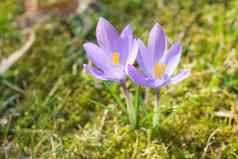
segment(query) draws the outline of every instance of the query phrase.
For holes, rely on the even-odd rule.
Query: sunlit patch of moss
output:
[[[82,44],[87,39],[95,39],[95,30],[85,33],[83,28],[77,28],[77,37],[72,40],[67,29],[56,20],[49,25],[43,25],[37,29],[37,39],[33,47],[24,58],[14,65],[9,72],[0,78],[0,89],[2,93],[0,97],[0,158],[4,158],[6,154],[11,158],[31,157],[40,158],[135,158],[199,158],[203,155],[208,158],[237,158],[238,149],[236,120],[229,123],[229,119],[219,117],[214,114],[218,111],[229,111],[236,105],[237,57],[237,8],[238,2],[234,0],[229,1],[228,6],[221,1],[179,1],[173,0],[169,3],[165,1],[153,1],[135,0],[131,1],[101,1],[102,12],[89,14],[94,18],[84,19],[95,27],[97,16],[104,15],[120,29],[127,23],[131,23],[135,30],[136,35],[146,41],[148,31],[158,20],[170,37],[169,44],[177,40],[181,41],[183,45],[183,58],[179,67],[192,67],[192,74],[189,78],[175,86],[162,89],[161,96],[160,128],[151,131],[151,114],[154,98],[150,97],[146,106],[148,113],[140,113],[140,129],[132,130],[128,123],[123,107],[124,100],[118,85],[99,81],[83,73],[82,64],[86,62]],[[0,14],[1,34],[5,35],[0,37],[0,57],[4,57],[17,49],[23,41],[20,31],[12,23],[13,19],[22,12],[21,6],[15,5],[15,1],[6,0],[0,3],[0,8],[4,8],[4,14]],[[133,82],[128,82],[131,90],[135,94],[135,88]],[[81,15],[82,20],[88,16]],[[205,145],[209,145],[205,153]],[[79,27],[84,25],[71,25]],[[209,140],[214,131],[214,136]],[[151,96],[155,93],[151,91]]]

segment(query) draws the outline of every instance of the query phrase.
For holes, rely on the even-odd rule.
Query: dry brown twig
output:
[[[208,138],[207,142],[202,154],[201,159],[205,159],[206,157],[207,152],[210,146],[210,144],[211,146],[213,142],[210,140],[214,139],[214,136],[221,130],[219,129],[215,129],[210,135]]]
[[[53,13],[58,16],[62,18],[68,17],[69,16],[80,11],[82,11],[86,9],[90,4],[96,4],[96,0],[87,0],[83,1],[77,0],[63,0],[59,3],[54,4],[49,6],[41,6],[38,0],[24,0],[25,14],[19,17],[17,17],[17,24],[23,28],[24,29],[29,30],[27,36],[27,40],[23,47],[10,55],[8,58],[3,59],[0,63],[0,74],[3,74],[14,64],[30,49],[33,44],[35,40],[34,25],[45,21],[49,18],[51,14],[49,13]]]
[[[25,44],[20,49],[13,53],[8,57],[4,59],[1,61],[0,62],[0,74],[3,74],[10,69],[10,67],[16,63],[21,57],[23,57],[32,46],[35,40],[35,34],[33,30],[30,30],[27,34],[27,40]]]
[[[230,109],[231,110],[225,110],[219,111],[214,113],[214,115],[221,118],[225,118],[229,119],[228,122],[229,120],[229,125],[231,125],[237,123],[237,119],[238,107],[238,97],[235,102],[231,104]],[[224,89],[223,91],[227,96],[227,93]]]

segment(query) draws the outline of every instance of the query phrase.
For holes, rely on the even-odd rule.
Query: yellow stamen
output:
[[[164,73],[166,68],[166,64],[162,64],[158,63],[154,66],[154,73],[156,78],[161,78],[162,77]]]
[[[118,65],[120,62],[120,54],[117,52],[115,52],[112,54],[112,58],[113,64]]]

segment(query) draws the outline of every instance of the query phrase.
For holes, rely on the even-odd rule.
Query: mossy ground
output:
[[[76,17],[70,21],[71,28],[76,36],[72,39],[67,29],[59,24],[56,19],[49,25],[43,25],[37,29],[37,39],[33,47],[28,54],[0,79],[0,158],[94,158],[116,158],[120,159],[133,158],[163,159],[170,158],[211,158],[234,159],[238,158],[238,132],[237,121],[218,117],[213,114],[218,111],[231,110],[237,106],[238,80],[238,0],[203,0],[197,1],[189,0],[185,1],[181,0],[160,1],[154,0],[125,0],[117,1],[101,0],[102,10],[98,12],[90,10]],[[84,74],[82,70],[83,63],[87,62],[82,46],[83,42],[90,40],[95,41],[95,25],[99,16],[104,16],[112,22],[119,29],[129,22],[135,29],[135,34],[145,40],[149,30],[155,22],[159,21],[168,35],[170,43],[177,41],[181,41],[183,45],[183,55],[179,68],[188,67],[192,68],[192,74],[189,78],[175,86],[162,89],[160,125],[159,129],[151,129],[151,112],[153,104],[153,90],[146,106],[140,101],[141,109],[139,128],[134,130],[130,127],[125,111],[124,99],[119,86],[110,82],[102,82]],[[23,42],[21,30],[15,26],[14,19],[22,13],[22,7],[17,0],[1,0],[0,5],[0,60],[21,46]],[[128,80],[131,92],[139,92],[140,97],[145,90],[136,87],[133,83]],[[85,27],[87,21],[91,27]]]

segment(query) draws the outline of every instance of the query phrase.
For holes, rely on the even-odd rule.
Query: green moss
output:
[[[120,159],[129,158],[153,158],[158,159],[175,158],[199,158],[203,155],[207,158],[238,158],[237,129],[237,121],[219,117],[214,114],[218,111],[231,110],[236,106],[237,90],[237,74],[238,70],[237,45],[238,39],[237,9],[238,4],[236,0],[227,1],[228,5],[221,1],[183,1],[171,0],[170,2],[149,0],[113,1],[101,0],[102,11],[98,12],[90,10],[68,21],[73,31],[77,36],[72,39],[68,30],[56,20],[48,25],[43,25],[36,30],[37,38],[32,49],[6,74],[0,78],[0,158],[22,158],[26,157],[39,158],[116,158]],[[160,119],[160,127],[156,129],[151,129],[151,120],[154,98],[151,90],[149,102],[145,105],[140,101],[140,114],[139,129],[133,130],[129,125],[126,115],[123,95],[118,85],[107,82],[102,82],[84,74],[82,70],[83,63],[87,62],[82,46],[83,42],[90,40],[95,41],[95,28],[97,18],[103,15],[120,29],[129,22],[135,29],[135,34],[145,40],[148,36],[148,31],[155,22],[159,21],[168,35],[170,44],[178,40],[183,43],[183,57],[179,68],[192,67],[192,75],[185,81],[175,86],[171,86],[162,90]],[[21,30],[15,26],[14,19],[22,13],[22,6],[13,0],[4,0],[0,5],[0,60],[21,46],[23,40]],[[135,94],[137,89],[133,83],[128,81],[131,91]],[[213,133],[213,138],[208,139]]]

